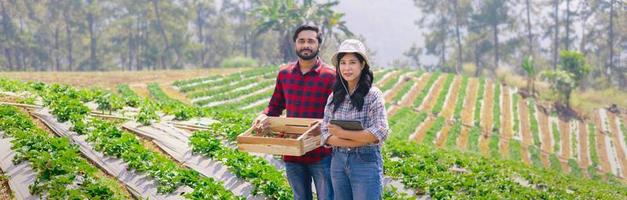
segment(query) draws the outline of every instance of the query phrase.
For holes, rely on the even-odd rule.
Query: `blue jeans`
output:
[[[383,171],[380,147],[370,146],[365,147],[349,148],[334,148],[333,151],[331,165],[331,174],[335,200],[377,200],[382,198],[382,189]]]
[[[331,156],[325,156],[321,161],[311,164],[303,164],[287,162],[285,163],[285,167],[288,181],[292,189],[295,200],[312,200],[312,191],[311,182],[313,178],[316,189],[318,200],[333,200],[333,189],[331,185],[330,167],[331,161]]]

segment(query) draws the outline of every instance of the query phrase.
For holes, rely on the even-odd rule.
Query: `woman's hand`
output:
[[[344,138],[345,130],[341,127],[337,125],[333,124],[329,124],[328,127],[329,133],[331,136],[335,136],[339,138]]]

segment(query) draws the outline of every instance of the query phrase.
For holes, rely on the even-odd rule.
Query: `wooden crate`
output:
[[[268,117],[270,124],[270,129],[274,132],[284,132],[287,134],[294,134],[299,135],[297,139],[262,136],[256,136],[252,134],[253,130],[252,127],[237,137],[237,141],[238,149],[242,151],[280,155],[301,156],[308,152],[317,148],[320,146],[320,126],[321,120],[316,119],[298,118]]]

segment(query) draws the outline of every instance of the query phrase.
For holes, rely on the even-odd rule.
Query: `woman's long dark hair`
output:
[[[361,72],[359,80],[357,84],[357,88],[354,93],[350,97],[350,102],[353,107],[357,108],[358,111],[362,111],[365,97],[369,92],[373,82],[373,73],[370,69],[370,67],[367,63]],[[339,62],[347,53],[339,53],[337,57],[338,63],[333,63],[337,66],[336,69],[337,74],[333,92],[333,98],[330,103],[334,105],[333,113],[334,111],[334,114],[344,100],[347,93],[348,87],[348,83],[341,75],[339,68]],[[355,53],[353,54],[357,57],[361,64],[365,63],[365,59],[359,54]],[[346,85],[346,89],[344,88]]]

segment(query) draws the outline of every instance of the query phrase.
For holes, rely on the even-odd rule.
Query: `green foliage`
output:
[[[117,86],[117,90],[124,99],[126,105],[132,107],[138,107],[141,101],[141,98],[130,88],[128,84],[120,84],[118,85]]]
[[[439,116],[425,134],[425,139],[424,137],[423,143],[431,145],[433,145],[437,136],[437,135],[445,124],[446,120],[444,117],[440,116]]]
[[[500,129],[501,115],[501,110],[500,112],[501,104],[501,84],[495,82],[494,86],[495,88],[493,101],[494,99],[493,108],[493,115],[492,113],[493,120],[492,118],[493,124],[492,131],[498,134]]]
[[[522,160],[521,145],[520,141],[514,139],[510,139],[509,142],[509,157],[511,160],[515,160],[518,161]]]
[[[552,132],[554,144],[554,152],[558,152],[560,151],[560,147],[561,143],[560,134],[557,123],[555,122],[553,122],[552,125]]]
[[[538,168],[543,168],[543,164],[540,157],[540,152],[539,147],[535,146],[529,146],[529,148],[528,148],[532,163],[532,165]]]
[[[479,143],[479,138],[481,135],[481,128],[477,126],[471,128],[469,132],[468,146],[469,150],[476,152],[478,152],[480,151],[478,143]]]
[[[435,105],[432,109],[431,112],[435,115],[439,114],[441,112],[445,102],[448,94],[449,94],[450,86],[451,86],[455,76],[454,74],[448,74],[442,87],[442,89],[438,97]]]
[[[414,86],[415,82],[413,79],[409,79],[408,81],[404,81],[401,86],[401,87],[394,96],[392,100],[392,102],[396,103],[400,101],[409,91]]]
[[[620,129],[624,136],[623,138],[626,145],[627,143],[627,129],[624,122],[622,123],[620,123]]]
[[[458,148],[457,147],[457,140],[460,134],[462,129],[462,124],[458,122],[456,123],[454,123],[453,126],[450,131],[446,142],[446,147],[450,149]]]
[[[498,135],[494,134],[490,136],[489,141],[489,152],[491,157],[497,158],[501,157],[501,155],[499,151],[499,141],[500,139]]]
[[[457,101],[455,107],[454,115],[454,119],[459,120],[461,120],[461,115],[463,107],[464,101],[465,103],[465,98],[467,91],[468,86],[468,82],[469,78],[467,76],[463,76],[462,79],[462,81],[459,87],[460,87],[460,89],[458,93]]]
[[[528,103],[529,115],[530,127],[533,137],[534,145],[539,146],[541,145],[540,134],[538,123],[538,121],[535,114],[536,112],[536,107],[535,100],[531,99]]]
[[[51,136],[43,130],[36,127],[29,116],[20,112],[17,108],[10,106],[0,105],[0,128],[4,133],[13,138],[11,142],[13,144],[12,148],[16,153],[13,162],[17,164],[27,160],[36,173],[34,184],[29,186],[30,192],[36,195],[41,195],[51,199],[126,199],[123,194],[115,193],[114,186],[109,184],[101,177],[96,176],[97,169],[82,158],[76,146],[71,144],[67,138],[59,138]]]
[[[136,117],[137,122],[138,122],[144,125],[149,125],[154,121],[158,121],[160,118],[156,113],[155,105],[149,101],[145,101],[140,108],[140,110],[137,116]]]
[[[474,113],[474,122],[475,126],[480,126],[481,118],[481,107],[483,103],[484,94],[485,88],[485,80],[483,77],[479,79],[479,87],[477,95],[477,99],[475,104]]]
[[[220,67],[225,68],[232,68],[251,67],[256,67],[258,66],[258,62],[253,58],[248,57],[236,56],[237,57],[233,57],[227,58],[220,63]]]
[[[569,105],[570,101],[570,97],[572,90],[576,87],[576,83],[575,78],[572,74],[562,70],[554,70],[550,71],[545,71],[540,75],[548,80],[551,84],[551,89],[559,95],[560,101],[566,105]]]
[[[231,123],[224,122],[220,123],[212,124],[209,131],[199,131],[195,132],[190,139],[190,143],[192,147],[193,152],[217,160],[221,160],[236,176],[248,181],[255,186],[253,193],[266,195],[270,199],[292,199],[292,192],[282,174],[278,171],[264,159],[239,151],[223,145],[219,137],[233,135],[229,132],[240,133],[248,127],[243,126],[243,121],[233,124],[233,120],[241,121],[240,120],[227,115],[223,116],[230,119]],[[233,127],[238,125],[241,127]]]
[[[400,78],[400,76],[395,76],[387,80],[380,89],[383,92],[385,92],[389,90],[395,85],[397,84]]]
[[[590,68],[586,62],[585,57],[582,53],[575,51],[561,51],[560,54],[560,59],[559,68],[564,71],[570,73],[572,77],[576,88],[580,84],[581,80],[585,79],[586,75],[590,72]]]
[[[596,138],[597,132],[596,128],[594,124],[595,123],[589,123],[588,126],[588,140],[589,142],[588,147],[590,151],[590,156],[592,164],[595,166],[599,164],[599,158],[596,150],[597,150]]]
[[[569,159],[568,162],[569,167],[571,171],[570,170],[570,174],[571,174],[577,177],[582,177],[582,172],[580,167],[575,159]]]
[[[440,72],[437,72],[433,73],[425,85],[422,89],[420,93],[415,99],[412,105],[414,107],[418,107],[422,104],[426,97],[429,93],[433,85],[438,79],[441,74]]]
[[[556,154],[552,154],[549,156],[550,164],[550,168],[555,171],[560,172],[562,171],[562,168],[559,159]]]
[[[521,65],[523,69],[527,74],[528,77],[531,78],[535,77],[536,72],[535,67],[533,63],[533,57],[531,56],[527,56],[523,61],[522,65]]]
[[[513,131],[514,135],[519,136],[520,136],[520,129],[519,108],[519,103],[520,97],[518,94],[514,94],[513,97],[512,105],[513,109]]]

